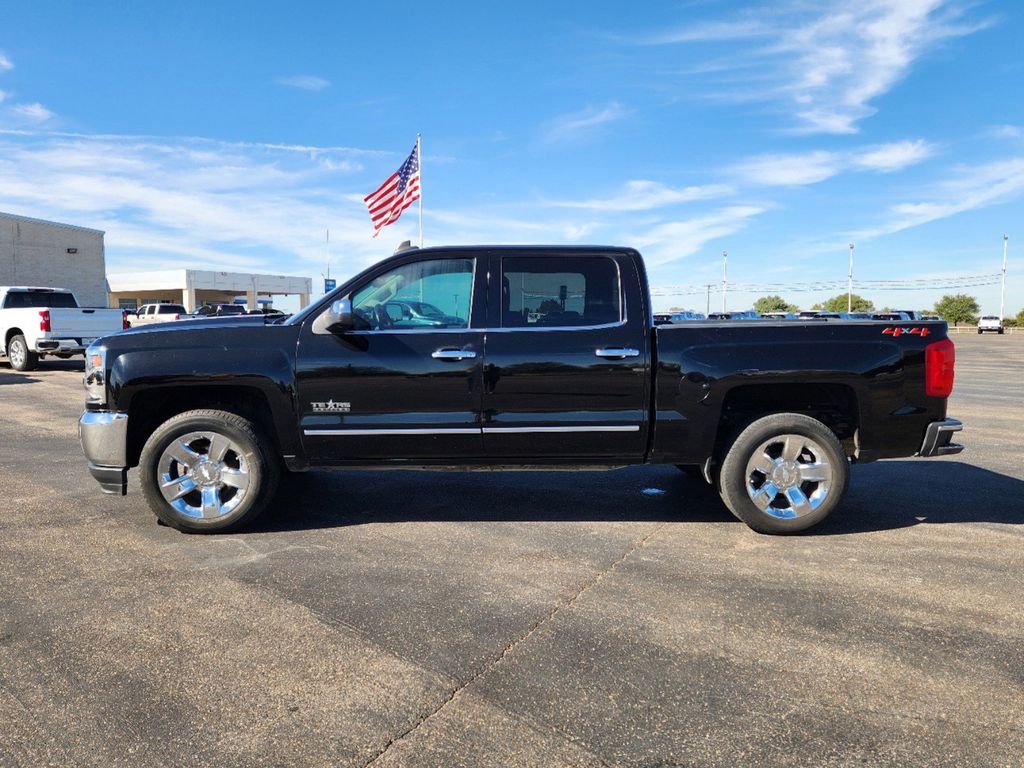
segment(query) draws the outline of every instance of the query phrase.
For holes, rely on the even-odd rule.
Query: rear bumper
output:
[[[35,351],[41,354],[53,354],[57,353],[68,354],[73,354],[84,353],[86,346],[83,339],[75,338],[48,338],[37,340]]]
[[[126,457],[128,414],[119,412],[108,412],[86,411],[79,420],[80,439],[90,472],[100,485],[104,493],[123,495],[127,493],[127,461]]]
[[[964,449],[963,445],[951,442],[953,435],[963,429],[962,421],[952,418],[947,418],[941,421],[932,422],[928,425],[922,445],[917,455],[924,457],[958,454]]]

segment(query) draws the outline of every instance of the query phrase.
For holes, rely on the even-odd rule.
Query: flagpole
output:
[[[423,248],[424,243],[423,236],[423,182],[422,184],[423,175],[422,171],[423,165],[423,156],[421,146],[421,134],[417,132],[417,154],[419,169],[419,184],[420,188],[419,193],[419,247]]]

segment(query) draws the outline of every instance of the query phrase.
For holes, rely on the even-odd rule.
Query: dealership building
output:
[[[4,213],[0,213],[0,285],[66,288],[73,292],[82,306],[108,307],[104,246],[104,232],[96,229]]]
[[[249,309],[270,305],[274,296],[296,296],[300,308],[308,305],[312,290],[312,278],[281,275],[228,272],[184,268],[107,274],[104,247],[104,231],[5,213],[0,213],[0,285],[62,288],[71,290],[83,307],[134,308],[143,304],[163,302],[182,304],[191,312],[206,303],[245,303]]]
[[[129,309],[149,303],[180,303],[190,312],[207,303],[232,303],[243,298],[249,309],[268,304],[274,296],[297,296],[300,308],[307,306],[312,290],[312,278],[294,276],[212,271],[182,268],[178,269],[125,273],[112,273],[107,276],[109,287],[109,306]]]

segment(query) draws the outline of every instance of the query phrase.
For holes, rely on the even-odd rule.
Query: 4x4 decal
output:
[[[930,333],[930,329],[926,327],[889,327],[891,328],[886,328],[881,332],[885,335],[891,335],[895,337],[898,337],[902,335],[918,335],[922,337],[927,337]]]

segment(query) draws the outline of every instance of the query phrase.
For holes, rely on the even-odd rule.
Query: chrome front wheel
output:
[[[249,488],[250,470],[242,448],[225,435],[210,431],[191,432],[173,440],[162,452],[158,465],[160,490],[167,503],[181,513],[190,517],[212,519],[228,514],[244,501]]]
[[[279,458],[272,452],[273,441],[265,438],[253,422],[237,414],[219,410],[205,409],[186,412],[170,419],[156,429],[146,442],[140,458],[139,469],[143,492],[151,508],[163,522],[180,530],[192,532],[223,532],[252,521],[267,507],[275,492],[279,470]]]

